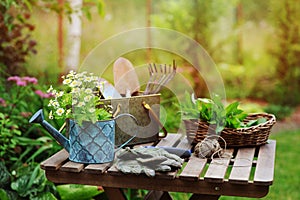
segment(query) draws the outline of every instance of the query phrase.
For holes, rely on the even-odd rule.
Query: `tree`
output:
[[[274,32],[276,44],[275,48],[271,52],[277,62],[276,67],[276,87],[271,96],[273,102],[277,102],[278,104],[294,106],[300,103],[300,26],[299,22],[300,16],[300,0],[287,0],[283,1],[272,1],[272,12],[271,19],[275,27]]]
[[[218,31],[215,26],[215,24],[220,17],[228,11],[228,7],[232,7],[236,4],[236,0],[226,1],[218,1],[196,0],[189,1],[181,0],[163,1],[155,5],[155,9],[158,13],[157,15],[153,14],[153,23],[154,25],[179,31],[189,36],[199,43],[208,53],[209,55],[213,56],[221,47],[224,42],[220,42],[219,44],[214,44],[213,38],[216,31]],[[206,95],[207,91],[206,86],[202,78],[197,74],[199,74],[195,68],[192,68],[190,73],[193,78],[194,86],[194,91],[198,97]],[[189,54],[193,54],[193,48],[194,47],[190,46],[185,49]]]
[[[34,29],[34,26],[28,22],[30,18],[29,5],[27,5],[18,0],[13,0],[9,1],[1,1],[0,4],[0,68],[1,66],[0,75],[2,77],[7,77],[13,75],[24,73],[26,71],[25,68],[26,59],[32,54],[36,53],[35,47],[37,43],[31,37],[31,33]]]

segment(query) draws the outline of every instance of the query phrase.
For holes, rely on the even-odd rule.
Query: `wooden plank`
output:
[[[204,180],[210,181],[213,182],[223,182],[228,166],[230,162],[231,157],[233,153],[233,149],[227,149],[225,152],[224,158],[214,158],[211,162],[205,175],[204,176]]]
[[[255,184],[266,185],[270,185],[273,183],[274,173],[275,156],[276,142],[275,140],[269,140],[267,144],[261,146],[259,150],[257,162],[254,177],[254,182]]]
[[[178,148],[187,149],[191,149],[191,143],[188,142],[187,137],[185,137],[181,139],[179,143],[176,147]]]
[[[188,180],[197,180],[199,177],[205,166],[207,162],[207,159],[203,159],[192,155],[189,160],[187,164],[181,173],[180,172],[179,178],[185,179]]]
[[[79,172],[84,168],[84,164],[80,163],[77,163],[70,161],[66,163],[60,167],[61,172],[62,171],[75,172]]]
[[[171,180],[167,179],[162,179],[155,177],[148,177],[145,175],[138,175],[131,174],[119,176],[110,175],[109,173],[98,174],[84,173],[75,173],[65,172],[58,170],[47,170],[46,173],[47,179],[55,183],[61,183],[93,185],[105,187],[122,188],[142,189],[149,190],[165,191],[174,192],[184,192],[200,194],[222,195],[229,196],[236,196],[247,197],[260,198],[266,195],[269,190],[269,186],[260,185],[256,185],[251,183],[247,184],[233,184],[228,181],[225,181],[221,183],[209,182],[204,180],[194,181],[187,180],[176,178]]]
[[[84,168],[84,171],[88,173],[94,173],[96,174],[103,173],[113,164],[109,163],[106,163],[102,164],[90,164]]]
[[[40,164],[41,168],[45,170],[56,170],[60,167],[68,160],[69,154],[65,149],[63,149],[61,150],[50,157],[44,161]]]
[[[164,138],[162,138],[158,144],[155,146],[160,146],[173,147],[179,140],[182,136],[181,134],[169,134]]]
[[[235,157],[233,166],[229,177],[229,181],[233,183],[248,183],[252,166],[252,162],[254,157],[255,149],[256,148],[240,148],[237,153],[236,157]]]

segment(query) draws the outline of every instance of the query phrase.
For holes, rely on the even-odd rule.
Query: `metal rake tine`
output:
[[[153,94],[153,90],[154,91],[157,84],[159,80],[160,76],[159,70],[155,63],[153,63],[153,69],[152,67],[153,73],[154,75],[152,80],[150,82],[149,87],[148,94]]]
[[[164,80],[163,78],[160,83],[154,92],[155,93],[159,92],[162,86],[166,85],[175,75],[176,73],[176,69],[175,62],[173,59],[173,67],[170,64],[168,68],[169,69],[165,77],[164,76]],[[172,69],[172,67],[173,68],[173,72]]]
[[[174,76],[173,73],[174,75],[173,70],[171,73],[172,67],[173,66],[169,65],[168,69],[165,64],[166,71],[166,75],[160,82],[158,86],[155,90],[154,93],[160,92],[158,91],[160,90],[162,86],[166,85],[173,77]]]
[[[146,88],[144,92],[144,94],[149,94],[149,91],[150,85],[153,80],[154,73],[151,63],[150,63],[148,67],[149,77],[149,79],[147,83]]]

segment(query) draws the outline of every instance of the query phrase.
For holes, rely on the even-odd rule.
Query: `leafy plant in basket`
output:
[[[255,124],[265,121],[265,119],[260,118],[259,120],[248,122],[250,123],[244,123],[244,119],[249,115],[242,110],[238,108],[239,106],[239,102],[233,102],[226,106],[222,102],[220,96],[215,94],[212,95],[212,99],[204,98],[199,98],[195,99],[193,96],[186,93],[185,96],[185,103],[182,107],[182,112],[185,119],[199,119],[202,121],[207,122],[215,127],[215,133],[219,135],[225,127],[232,128],[241,128],[248,127]]]
[[[189,141],[195,144],[201,142],[210,136],[214,136],[216,138],[221,138],[221,145],[225,146],[225,141],[228,146],[250,146],[264,144],[268,138],[270,131],[270,129],[275,122],[275,118],[274,115],[264,113],[248,114],[239,108],[239,102],[235,102],[231,103],[226,106],[223,104],[221,98],[217,94],[212,95],[212,99],[204,98],[195,98],[187,93],[185,93],[186,102],[181,106],[181,110],[184,117],[184,121]]]
[[[62,76],[63,82],[63,86],[61,89],[57,90],[51,86],[47,91],[53,94],[54,98],[50,99],[48,106],[50,109],[49,118],[63,119],[74,118],[80,125],[84,121],[88,121],[95,122],[99,120],[106,120],[112,118],[112,107],[109,105],[105,105],[100,101],[101,97],[101,90],[104,86],[104,82],[99,81],[99,78],[91,73],[85,72],[77,73],[71,70],[66,76]]]

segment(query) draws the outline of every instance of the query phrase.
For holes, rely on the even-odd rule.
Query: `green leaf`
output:
[[[258,118],[259,119],[249,121],[246,125],[248,127],[258,125],[262,123],[264,123],[268,120],[266,118],[262,117]]]
[[[57,200],[57,199],[53,194],[49,192],[44,192],[46,193],[43,193],[35,197],[31,198],[29,199],[31,200]]]
[[[57,186],[57,190],[63,200],[71,200],[75,199],[88,200],[97,195],[101,193],[103,191],[99,191],[97,186],[78,185],[74,184],[69,184],[67,185],[61,185]]]
[[[5,190],[0,188],[0,199],[3,200],[10,200],[8,195]]]

